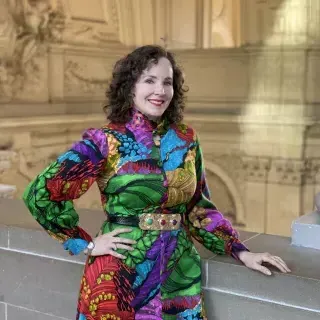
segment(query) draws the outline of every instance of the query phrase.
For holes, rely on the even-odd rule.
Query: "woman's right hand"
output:
[[[131,251],[135,249],[130,245],[137,244],[135,240],[123,238],[117,236],[122,233],[127,233],[133,230],[129,228],[120,228],[105,234],[100,235],[96,238],[93,241],[95,245],[91,253],[91,256],[111,255],[117,258],[122,259],[126,259],[125,256],[116,252],[117,249],[122,249]]]

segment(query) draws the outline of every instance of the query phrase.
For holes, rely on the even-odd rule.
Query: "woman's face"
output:
[[[168,107],[172,99],[174,91],[173,88],[173,70],[170,61],[166,58],[160,58],[157,64],[152,64],[145,70],[142,73],[136,84],[133,92],[134,96],[133,100],[136,108],[150,119],[153,120],[158,120],[163,114]]]

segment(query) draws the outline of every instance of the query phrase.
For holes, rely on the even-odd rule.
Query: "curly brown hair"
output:
[[[167,58],[171,63],[173,70],[173,87],[174,93],[171,101],[163,116],[166,118],[169,123],[178,123],[182,121],[183,117],[183,113],[185,106],[185,93],[187,89],[184,85],[184,76],[181,69],[177,64],[173,53],[170,52],[159,46],[151,45],[147,45],[138,48],[123,58],[116,62],[113,70],[112,77],[109,87],[106,93],[107,103],[103,108],[104,112],[107,114],[107,118],[112,122],[119,123],[124,123],[128,121],[130,117],[130,111],[133,105],[133,98],[132,93],[135,85],[143,71],[151,64],[157,64],[160,58]]]

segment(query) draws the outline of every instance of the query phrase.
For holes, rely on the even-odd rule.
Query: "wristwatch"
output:
[[[89,242],[84,252],[85,254],[90,256],[92,252],[95,247],[95,243],[92,241],[90,242]]]

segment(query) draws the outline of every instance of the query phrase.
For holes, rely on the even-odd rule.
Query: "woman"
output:
[[[290,271],[282,259],[266,254],[253,254],[239,241],[237,233],[209,199],[209,192],[206,183],[201,149],[197,135],[192,128],[182,123],[185,90],[183,76],[172,54],[158,46],[145,46],[137,49],[119,61],[115,66],[107,96],[109,104],[105,107],[110,123],[100,129],[90,129],[85,132],[82,140],[76,143],[38,176],[25,191],[24,201],[35,218],[52,237],[63,243],[64,248],[72,254],[83,252],[89,255],[81,282],[77,320],[110,319],[205,319],[201,293],[201,278],[200,259],[191,239],[193,237],[214,253],[231,255],[249,267],[267,274],[272,273],[260,263],[267,261],[284,272]],[[78,216],[71,201],[81,196],[95,181],[99,185],[103,207],[109,219],[102,225],[99,235],[93,240],[78,224]]]

